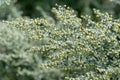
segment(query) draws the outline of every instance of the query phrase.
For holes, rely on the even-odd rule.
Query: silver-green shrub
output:
[[[66,5],[65,7],[58,6],[60,7],[54,8],[52,10],[56,15],[57,22],[55,23],[50,22],[47,18],[45,19],[34,19],[28,20],[17,18],[17,20],[13,21],[7,21],[6,23],[11,25],[15,25],[19,30],[25,31],[25,34],[26,38],[33,42],[33,45],[29,52],[34,58],[37,67],[32,66],[34,65],[28,65],[34,67],[33,69],[35,72],[33,76],[34,80],[42,80],[39,75],[39,72],[43,71],[43,73],[48,71],[48,75],[50,75],[48,70],[55,69],[60,70],[60,72],[64,74],[64,77],[59,77],[58,79],[55,77],[52,79],[57,80],[61,79],[64,80],[69,79],[92,80],[119,80],[120,78],[120,26],[120,20],[115,20],[117,19],[112,18],[112,16],[107,13],[102,13],[98,10],[94,9],[94,12],[95,16],[93,19],[90,15],[82,16],[80,17],[82,18],[78,18],[75,13],[72,9],[68,7],[66,9]],[[49,80],[48,78],[44,79],[45,80]]]
[[[25,78],[27,76],[20,76],[19,72],[24,69],[26,69],[29,65],[27,64],[32,63],[28,60],[30,60],[29,55],[28,56],[27,52],[30,48],[30,44],[28,39],[26,38],[25,37],[23,32],[18,30],[14,27],[12,26],[8,26],[2,23],[0,23],[0,80],[24,80],[21,78]]]

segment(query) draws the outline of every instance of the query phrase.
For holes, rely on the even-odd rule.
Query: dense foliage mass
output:
[[[28,59],[27,63],[26,64],[23,60],[25,59],[19,59],[17,56],[16,64],[14,64],[15,67],[17,68],[16,73],[23,76],[27,76],[26,80],[27,79],[40,80],[64,80],[73,79],[88,80],[92,79],[93,80],[116,80],[120,79],[120,26],[120,21],[112,18],[112,16],[107,13],[102,13],[98,10],[93,9],[95,17],[93,19],[90,15],[82,16],[80,17],[82,18],[78,18],[74,11],[70,8],[65,6],[63,7],[60,6],[52,9],[52,11],[56,16],[57,21],[52,21],[46,18],[47,19],[41,18],[43,19],[26,19],[18,18],[14,21],[6,21],[4,22],[8,24],[14,26],[19,30],[24,32],[25,39],[27,39],[32,43],[31,47],[33,48],[29,48],[27,52],[26,51],[27,57],[24,53],[23,57],[26,56],[25,60]],[[19,64],[24,67],[17,66],[15,66],[15,65]],[[11,60],[9,60],[5,62],[6,64]],[[24,64],[28,67],[26,69],[24,66]],[[23,54],[23,53],[20,53],[16,55]],[[10,64],[8,66],[14,65],[12,64]],[[18,71],[19,68],[23,68],[19,70]],[[5,69],[5,67],[2,68]]]
[[[13,0],[15,1],[7,0],[0,0],[0,15],[0,19],[8,19],[9,21],[0,22],[0,80],[119,80],[120,78],[120,19],[114,19],[113,16],[108,13],[107,12],[103,13],[98,10],[94,9],[92,10],[93,7],[98,8],[102,10],[106,10],[119,18],[119,7],[120,3],[119,0],[76,0],[77,1],[69,0],[30,0],[32,1],[27,0],[23,2],[25,0]],[[55,2],[62,4],[66,4],[72,7],[73,9],[65,5],[60,6],[56,6],[50,11],[53,13],[48,13]],[[43,16],[44,18],[31,19],[22,16],[22,15],[32,17]],[[80,16],[80,14],[85,14],[88,13],[90,14],[84,16]],[[12,4],[8,6],[3,3]],[[52,18],[47,15],[51,14]],[[78,14],[75,13],[77,9]],[[24,18],[15,18],[17,17],[22,17]],[[104,5],[108,3],[110,5]],[[23,9],[23,12],[19,11]],[[114,3],[109,2],[111,1]]]

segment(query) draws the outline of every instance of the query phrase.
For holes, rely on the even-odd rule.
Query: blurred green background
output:
[[[115,18],[120,18],[120,0],[113,0],[115,1],[107,0],[12,0],[10,4],[11,5],[5,5],[5,6],[0,8],[0,19],[10,19],[18,17],[36,18],[51,16],[53,17],[55,15],[51,13],[51,8],[55,6],[55,4],[64,5],[70,6],[71,7],[75,10],[79,17],[82,15],[80,14],[86,14],[93,15],[93,13],[92,9],[94,8],[98,9],[102,11],[106,11],[113,15],[114,15]]]

